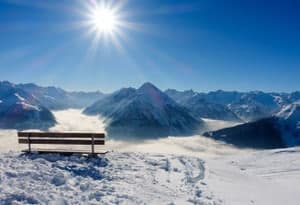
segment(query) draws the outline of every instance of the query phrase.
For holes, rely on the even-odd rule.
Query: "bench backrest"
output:
[[[88,133],[68,132],[18,132],[18,142],[21,144],[56,144],[77,145],[104,145],[105,143],[105,134],[103,133]]]

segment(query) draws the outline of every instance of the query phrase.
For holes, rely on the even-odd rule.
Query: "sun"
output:
[[[115,5],[108,3],[108,1],[95,1],[95,3],[89,5],[87,11],[86,9],[87,19],[86,26],[88,26],[91,33],[92,33],[96,34],[96,38],[98,38],[102,36],[105,37],[113,37],[117,34],[116,33],[120,31],[120,27],[123,25],[122,22],[119,9],[120,8]]]
[[[104,33],[112,33],[117,27],[117,16],[113,9],[102,7],[96,7],[95,9],[91,11],[90,20],[92,25],[97,32]]]
[[[83,31],[84,36],[91,40],[91,45],[90,45],[88,54],[96,54],[98,49],[107,49],[107,46],[112,46],[116,48],[121,52],[125,52],[122,42],[128,42],[128,35],[129,31],[137,31],[138,27],[136,23],[132,22],[132,17],[133,17],[126,4],[126,1],[100,0],[86,0],[81,2],[81,7],[78,11],[81,17],[81,19],[78,23],[79,28],[84,30]]]

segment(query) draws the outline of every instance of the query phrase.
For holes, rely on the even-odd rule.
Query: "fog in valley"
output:
[[[213,156],[231,154],[238,152],[249,151],[235,148],[232,146],[204,137],[197,135],[193,136],[185,137],[172,137],[172,136],[165,138],[150,140],[136,142],[115,140],[108,138],[104,149],[109,151],[126,152],[136,152],[156,153],[173,154],[197,156]],[[96,116],[89,116],[82,114],[82,110],[74,109],[70,109],[66,110],[53,112],[58,123],[48,131],[55,131],[60,132],[64,131],[73,132],[105,132],[105,125],[104,120]],[[0,152],[4,152],[25,149],[24,145],[19,145],[17,141],[17,130],[0,130]],[[219,129],[236,125],[236,123],[214,120],[204,119],[207,125],[206,131]],[[89,149],[89,147],[83,147],[83,149]]]

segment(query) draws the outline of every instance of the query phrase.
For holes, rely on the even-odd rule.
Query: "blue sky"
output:
[[[92,42],[93,35],[86,35],[88,28],[77,25],[85,18],[83,14],[88,11],[85,7],[83,1],[75,0],[45,0],[41,1],[29,0],[0,0],[0,79],[18,83],[33,82],[42,85],[53,85],[62,87],[69,90],[100,90],[106,92],[129,86],[136,87],[146,81],[152,82],[162,89],[175,88],[180,90],[191,89],[202,91],[208,91],[220,89],[227,90],[240,90],[289,91],[300,90],[300,3],[296,1],[283,0],[279,1],[251,0],[192,0],[188,1],[180,0],[128,0],[121,8],[119,12],[122,16],[122,21],[131,23],[134,28],[120,28],[122,35],[117,37],[122,49],[118,47],[109,39],[102,39],[96,44]]]

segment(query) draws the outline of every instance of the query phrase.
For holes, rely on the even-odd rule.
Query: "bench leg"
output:
[[[28,138],[28,152],[31,153],[31,141],[30,137],[31,137],[29,133]]]
[[[95,152],[94,147],[94,136],[92,136],[92,139],[91,150],[93,156]]]

